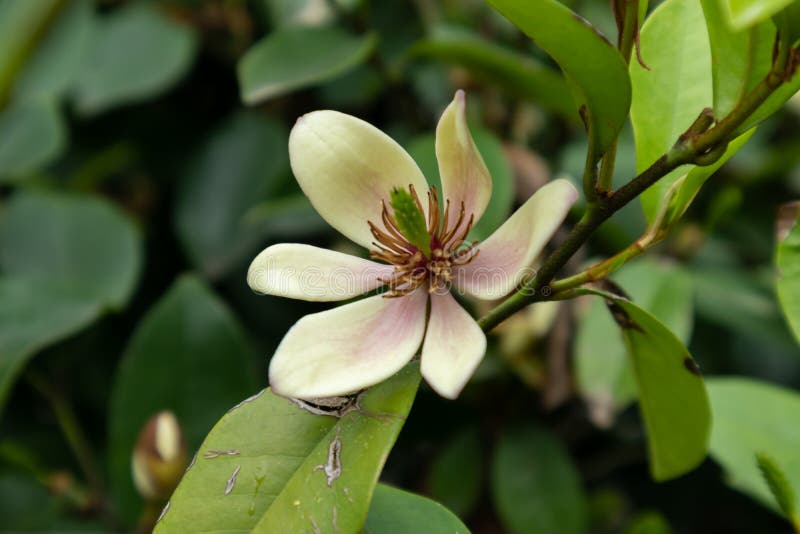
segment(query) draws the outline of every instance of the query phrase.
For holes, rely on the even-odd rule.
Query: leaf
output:
[[[65,149],[67,133],[65,124],[55,101],[44,99],[28,102],[16,103],[0,112],[0,183],[13,181],[27,176],[42,168],[57,158]]]
[[[88,0],[75,0],[69,3],[59,12],[58,17],[48,28],[47,32],[19,73],[14,86],[14,98],[19,101],[34,98],[61,96],[72,87],[88,51],[91,41],[94,19],[92,5]]]
[[[528,99],[543,107],[571,120],[576,120],[575,105],[563,76],[555,70],[545,66],[530,57],[522,55],[482,38],[466,29],[447,26],[438,26],[432,32],[430,36],[417,42],[408,53],[413,57],[430,58],[461,66],[477,78],[508,92],[515,96]]]
[[[121,308],[129,299],[138,276],[142,259],[138,234],[130,222],[105,201],[83,196],[21,192],[13,196],[6,206],[0,222],[0,349],[0,410],[15,379],[29,358],[46,346],[66,337],[91,323],[105,310]]]
[[[726,21],[731,25],[734,30],[742,30],[767,20],[791,4],[794,0],[715,0],[719,2],[721,9],[726,17]]]
[[[797,420],[800,415],[800,395],[795,391],[764,382],[742,377],[712,377],[707,379],[708,390],[714,415],[714,422],[710,446],[710,454],[724,469],[728,484],[756,499],[778,513],[777,504],[754,459],[756,453],[766,453],[781,467],[789,483],[796,488],[800,487],[800,426],[788,422]],[[795,511],[800,505],[800,501],[795,493],[793,504]]]
[[[492,178],[492,195],[484,213],[470,234],[470,238],[483,240],[503,224],[510,214],[514,199],[515,191],[513,172],[500,142],[494,134],[485,129],[470,127],[471,134]],[[435,151],[435,138],[434,133],[415,137],[407,147],[409,154],[413,157],[430,184],[436,186],[441,192],[441,183]]]
[[[632,362],[639,395],[639,405],[646,428],[651,472],[655,480],[662,481],[677,477],[696,467],[706,456],[711,423],[711,414],[706,390],[698,367],[689,352],[677,337],[651,314],[629,301],[607,293],[593,290],[593,293],[603,296],[610,302],[609,307],[622,331]]]
[[[85,59],[75,87],[75,103],[80,112],[87,115],[96,114],[114,107],[141,101],[162,93],[177,83],[189,70],[197,48],[196,38],[191,29],[170,19],[159,10],[157,4],[144,2],[132,2],[97,20],[89,54]]]
[[[640,49],[650,70],[645,69],[636,61],[631,62],[630,73],[633,90],[631,117],[636,147],[637,173],[641,173],[672,147],[678,138],[692,123],[701,111],[712,104],[711,56],[702,8],[698,0],[668,0],[658,6],[643,24],[640,34]],[[685,165],[672,171],[641,195],[641,201],[648,221],[652,222],[656,215],[662,198],[668,189],[677,179],[690,171],[691,166]]]
[[[510,533],[570,534],[585,532],[587,525],[587,505],[577,470],[559,441],[545,430],[534,426],[511,428],[502,436],[494,456],[491,471],[491,487],[493,501],[503,524]]]
[[[308,87],[333,78],[350,70],[365,60],[373,51],[377,42],[376,34],[354,36],[338,28],[319,28],[297,27],[278,30],[268,35],[258,42],[242,57],[237,68],[241,95],[244,102],[251,105],[303,88]]]
[[[291,401],[274,395],[268,389],[231,409],[217,424],[200,447],[198,457],[173,495],[167,510],[155,531],[160,533],[220,530],[250,532],[310,532],[317,528],[326,531],[358,532],[364,524],[371,496],[381,469],[411,407],[420,379],[417,363],[412,363],[394,377],[370,389],[359,398],[360,409],[352,410],[339,419],[327,416],[312,415]],[[204,455],[213,450],[238,450],[239,454],[208,459]],[[229,494],[225,492],[235,470],[237,474]]]
[[[383,484],[377,484],[364,528],[363,534],[395,534],[419,531],[423,526],[425,534],[469,534],[469,529],[452,512],[442,505],[430,499]]]
[[[428,479],[429,492],[431,497],[461,517],[468,517],[477,503],[482,488],[483,454],[478,428],[473,427],[459,433],[439,452],[432,464]]]
[[[222,124],[210,138],[184,176],[179,187],[175,217],[176,230],[185,251],[194,265],[210,278],[216,279],[256,250],[261,240],[261,232],[245,227],[243,216],[278,187],[289,172],[289,164],[286,152],[288,134],[280,123],[254,114],[241,113],[233,116]]]
[[[760,452],[755,454],[758,467],[772,494],[781,511],[787,519],[797,522],[796,498],[792,487],[781,467],[766,453]]]
[[[790,325],[796,339],[800,344],[800,224],[797,224],[797,212],[794,212],[793,222],[785,236],[779,236],[779,241],[777,245],[776,259],[777,279],[776,285],[778,298],[784,315]]]
[[[137,328],[127,347],[114,381],[109,413],[109,466],[112,490],[119,510],[129,525],[136,519],[140,502],[133,485],[130,464],[133,446],[139,432],[150,417],[163,410],[171,410],[177,417],[190,451],[196,449],[206,434],[227,408],[258,387],[251,369],[254,355],[239,324],[222,302],[200,281],[189,275],[178,279],[168,292],[147,314]]]
[[[600,300],[593,299],[578,324],[575,343],[575,370],[578,389],[588,404],[592,421],[599,426],[607,427],[613,423],[615,415],[638,397],[634,374],[622,335],[611,334],[617,327]],[[683,342],[688,342],[692,330],[693,308],[693,296],[691,280],[685,271],[674,265],[643,258],[622,266],[612,277],[631,297],[637,305],[653,314]]]
[[[626,63],[616,48],[587,22],[556,0],[487,0],[489,4],[505,16],[531,38],[558,63],[572,88],[576,102],[575,111],[585,106],[589,124],[590,142],[598,156],[603,154],[613,143],[626,121],[631,102],[631,82],[628,75]]]

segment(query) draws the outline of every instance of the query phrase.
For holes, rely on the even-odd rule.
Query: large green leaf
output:
[[[704,458],[707,452],[711,421],[711,415],[707,393],[698,367],[689,352],[677,337],[651,314],[628,300],[600,292],[595,292],[606,297],[609,302],[609,307],[622,331],[632,362],[638,390],[640,410],[646,426],[651,472],[656,481],[666,480],[682,475],[697,466]]]
[[[473,427],[459,433],[440,451],[432,464],[428,479],[429,495],[461,517],[468,517],[477,503],[482,489],[483,467],[483,454],[479,430]]]
[[[60,155],[65,147],[67,132],[56,102],[47,98],[16,103],[0,112],[0,182],[10,181],[24,177],[33,173],[51,162]]]
[[[104,310],[121,308],[130,297],[140,269],[141,252],[137,233],[129,221],[106,202],[88,197],[56,194],[32,193],[17,193],[7,205],[0,221],[0,325],[0,409],[3,404],[16,377],[28,359],[38,350],[73,333],[91,322]]]
[[[642,172],[672,147],[680,134],[690,126],[702,109],[712,105],[711,58],[706,27],[701,4],[696,0],[667,0],[653,12],[643,25],[640,36],[640,45],[643,56],[650,70],[646,69],[635,61],[631,63],[630,72],[633,89],[631,116],[636,146],[637,172]],[[682,166],[661,179],[641,196],[645,214],[650,222],[655,218],[662,197],[672,183],[690,170],[690,166]]]
[[[99,113],[113,107],[143,100],[163,92],[180,80],[190,67],[196,50],[196,37],[188,27],[178,23],[161,12],[155,3],[145,2],[132,2],[101,18],[96,23],[90,48],[76,82],[75,93],[76,106],[82,113],[89,114]]]
[[[296,27],[283,29],[270,34],[254,45],[239,62],[238,73],[241,95],[244,102],[253,104],[331,79],[353,68],[365,60],[375,47],[378,38],[373,34],[355,36],[335,27],[327,28]]]
[[[275,396],[268,390],[240,404],[225,415],[214,428],[200,447],[198,456],[172,497],[168,508],[155,531],[161,533],[224,530],[231,532],[303,532],[324,531],[359,532],[366,518],[370,499],[382,467],[411,407],[419,382],[419,364],[413,363],[387,381],[360,395],[358,405],[338,419],[332,416],[312,415],[290,400]],[[211,451],[235,451],[217,457]]]
[[[542,534],[567,534],[584,532],[587,524],[587,504],[577,470],[559,441],[545,430],[537,427],[524,426],[509,429],[502,437],[494,456],[491,471],[491,487],[494,504],[505,527],[511,534],[526,534],[535,532]]]
[[[622,335],[608,335],[615,330],[614,322],[600,299],[593,299],[578,324],[575,343],[575,366],[577,386],[582,396],[588,403],[592,420],[598,425],[606,426],[612,423],[616,414],[637,398],[637,389],[633,370]],[[686,272],[674,265],[643,258],[622,267],[612,277],[639,306],[653,314],[683,342],[688,342],[692,327],[693,312],[691,279]]]
[[[612,144],[626,121],[631,101],[631,82],[628,75],[626,63],[616,48],[587,22],[556,0],[486,0],[496,9],[528,35],[558,63],[572,87],[576,102],[575,111],[585,107],[592,144],[597,155],[604,153]]]
[[[492,178],[492,195],[484,213],[471,232],[470,237],[481,240],[485,239],[507,219],[511,211],[515,193],[513,172],[500,142],[494,134],[485,129],[471,127],[470,129],[477,147],[486,164]],[[435,186],[441,191],[441,182],[435,150],[435,138],[434,133],[413,138],[407,147],[410,154],[415,160],[430,184]]]
[[[208,432],[226,409],[258,387],[252,369],[254,355],[240,326],[225,305],[201,282],[193,277],[181,277],[145,317],[135,332],[127,348],[114,382],[109,414],[110,473],[113,492],[122,515],[130,523],[136,518],[140,503],[132,482],[130,463],[133,446],[139,432],[146,422],[159,411],[170,410],[176,415],[190,450],[196,449]]]
[[[396,534],[423,531],[427,534],[469,534],[469,529],[449,510],[442,505],[430,499],[383,484],[378,484],[375,491],[364,528],[362,534]]]
[[[209,140],[184,177],[178,193],[175,221],[178,235],[189,258],[205,275],[215,279],[255,250],[260,241],[261,232],[259,228],[244,225],[243,216],[262,201],[281,184],[281,178],[288,175],[289,167],[286,149],[288,134],[281,124],[258,115],[242,113],[234,116],[221,125]]]
[[[729,24],[735,30],[742,30],[769,20],[773,16],[791,4],[794,0],[716,0],[719,4],[719,10],[721,15],[725,17],[725,22]]]
[[[786,318],[794,333],[796,339],[800,342],[800,225],[795,221],[788,233],[778,242],[776,258],[776,266],[778,275],[777,282],[777,292],[781,307]]]
[[[706,380],[714,416],[714,421],[709,454],[724,467],[729,484],[755,498],[777,512],[777,506],[766,482],[759,471],[755,457],[756,453],[765,453],[779,465],[794,488],[800,488],[800,426],[792,424],[800,418],[800,395],[795,391],[752,379],[736,377],[713,377]],[[800,499],[795,495],[795,510],[800,506]]]
[[[466,29],[444,26],[439,26],[432,31],[429,37],[416,43],[409,53],[415,56],[436,59],[463,67],[477,78],[496,85],[500,89],[519,97],[526,98],[569,119],[576,119],[575,105],[563,76],[555,70],[543,65],[532,58],[520,54],[484,39]]]

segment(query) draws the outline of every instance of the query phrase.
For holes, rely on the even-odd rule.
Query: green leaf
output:
[[[349,411],[339,419],[330,416],[312,415],[290,400],[276,396],[266,390],[231,409],[217,424],[200,447],[197,458],[174,493],[167,510],[156,529],[158,533],[222,530],[264,532],[302,532],[325,531],[358,532],[364,524],[371,496],[381,469],[411,407],[420,379],[417,363],[412,363],[395,376],[359,396],[359,408]],[[209,450],[235,450],[238,454],[207,458]]]
[[[12,181],[28,176],[55,160],[65,150],[67,131],[56,102],[49,99],[16,103],[0,112],[0,183]]]
[[[795,221],[786,235],[778,242],[776,257],[777,280],[776,284],[778,297],[782,310],[798,342],[800,343],[800,224],[796,223],[797,216],[795,212]]]
[[[511,534],[541,533],[568,534],[585,532],[587,524],[587,505],[577,470],[559,441],[545,430],[537,427],[528,426],[509,429],[501,438],[493,460],[491,472],[491,486],[493,501],[503,524]]]
[[[18,100],[28,100],[32,98],[61,96],[71,88],[88,51],[91,40],[94,19],[92,5],[88,0],[75,0],[68,3],[52,24],[18,75],[14,88],[14,98]]]
[[[760,471],[780,509],[786,518],[793,521],[797,521],[796,498],[792,487],[785,474],[781,468],[769,454],[759,451],[756,455],[756,461]]]
[[[269,34],[251,48],[240,61],[237,68],[242,100],[248,104],[253,104],[331,79],[350,70],[365,60],[372,52],[377,42],[376,34],[354,36],[338,28],[316,28],[298,27],[283,29]]]
[[[697,365],[688,351],[678,338],[651,314],[629,301],[603,292],[593,291],[610,301],[609,307],[622,331],[632,362],[638,390],[640,410],[646,426],[651,472],[656,480],[661,481],[677,477],[696,467],[706,456],[711,423],[711,415],[707,393]]]
[[[433,461],[428,478],[428,486],[431,497],[445,506],[461,517],[468,517],[477,503],[482,488],[483,454],[478,428],[470,428],[456,435],[441,451]]]
[[[709,453],[723,468],[726,474],[725,480],[733,487],[749,495],[775,511],[779,512],[776,502],[754,459],[754,454],[762,452],[767,453],[782,469],[789,483],[796,488],[800,486],[800,426],[790,423],[800,418],[800,395],[795,391],[753,379],[736,377],[713,377],[707,379],[708,390],[714,415],[714,422]],[[792,506],[794,510],[800,509],[800,502],[795,494]]]
[[[190,451],[194,450],[226,409],[257,388],[255,377],[251,371],[254,355],[239,324],[222,302],[201,282],[193,277],[186,276],[177,280],[170,290],[148,313],[137,328],[126,350],[114,381],[109,415],[110,473],[112,490],[121,514],[130,525],[136,519],[140,502],[133,485],[130,465],[133,446],[139,432],[150,417],[163,410],[171,410],[177,417]]]
[[[92,322],[105,310],[121,308],[129,299],[138,275],[141,263],[139,238],[131,223],[115,209],[104,201],[82,196],[35,193],[17,193],[6,205],[0,221],[0,350],[0,411],[17,376],[30,357],[43,348],[74,333]]]
[[[773,16],[791,4],[795,0],[716,0],[719,4],[719,9],[725,16],[726,22],[730,24],[734,30],[742,30],[768,20]]]
[[[636,383],[630,359],[622,336],[615,333],[615,324],[602,301],[595,299],[589,305],[578,324],[575,343],[575,368],[577,385],[582,397],[588,402],[591,420],[602,427],[612,425],[616,414],[637,398]],[[688,342],[692,330],[693,308],[691,279],[685,271],[674,265],[643,258],[622,266],[612,277],[630,296],[637,305],[653,314],[683,342]]]
[[[85,114],[94,114],[122,105],[141,101],[162,93],[177,83],[189,71],[197,46],[196,37],[190,28],[172,20],[160,11],[156,3],[142,2],[132,2],[97,20],[89,53],[86,57],[75,86],[75,102],[79,111]]]
[[[179,188],[175,216],[176,231],[187,254],[193,264],[207,276],[215,280],[254,252],[260,244],[262,232],[258,229],[245,226],[243,218],[250,209],[262,202],[281,185],[289,170],[286,148],[288,134],[281,124],[256,114],[240,113],[225,121],[212,135],[184,176]]]
[[[46,487],[36,480],[14,473],[5,473],[0,476],[0,515],[3,519],[3,529],[10,532],[36,532],[49,531],[58,516],[58,510],[57,501],[49,493]]]
[[[466,69],[475,77],[515,96],[528,99],[551,111],[572,120],[576,120],[575,105],[563,76],[555,70],[540,63],[531,57],[525,56],[482,38],[466,29],[447,26],[438,26],[432,32],[430,36],[417,42],[409,52],[414,57],[429,58],[460,66]]]
[[[469,534],[469,529],[452,512],[442,505],[430,499],[383,484],[377,484],[364,528],[363,534],[397,534],[413,532],[423,530],[427,534]]]
[[[711,56],[702,8],[698,0],[667,0],[656,8],[642,27],[640,35],[641,52],[650,70],[645,69],[636,61],[631,61],[630,70],[633,93],[631,115],[636,147],[637,173],[641,173],[671,148],[679,137],[692,123],[701,111],[712,104]],[[642,194],[641,200],[648,221],[653,222],[665,192],[680,177],[688,173],[692,166],[684,165],[672,171]]]
[[[515,191],[513,172],[500,140],[490,131],[480,128],[469,127],[473,138],[492,178],[492,195],[485,211],[481,218],[470,233],[470,239],[484,240],[506,221],[513,206]],[[428,134],[413,138],[407,147],[409,153],[415,160],[430,184],[436,186],[441,191],[441,183],[435,151],[435,134]]]
[[[575,111],[585,106],[590,134],[590,141],[597,155],[602,155],[612,144],[626,121],[631,101],[631,82],[628,75],[626,63],[616,48],[587,22],[556,0],[486,0],[530,37],[558,63],[572,88],[576,102]]]

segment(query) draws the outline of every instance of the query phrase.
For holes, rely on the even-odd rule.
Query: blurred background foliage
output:
[[[266,386],[267,359],[289,326],[320,305],[252,295],[244,280],[248,263],[261,248],[273,242],[292,241],[353,250],[317,216],[291,176],[287,151],[288,132],[299,115],[322,107],[348,112],[377,125],[406,147],[432,182],[437,182],[432,129],[456,89],[466,88],[473,133],[494,179],[494,197],[475,235],[485,237],[541,185],[557,175],[580,179],[587,141],[564,79],[551,60],[508,22],[479,0],[97,0],[0,0],[0,530],[130,530],[142,516],[143,503],[132,482],[130,459],[135,439],[149,418],[164,409],[175,413],[191,454],[227,409]],[[458,401],[445,401],[424,387],[383,473],[383,480],[442,502],[476,532],[786,532],[751,453],[761,448],[779,457],[793,481],[800,479],[800,396],[800,350],[780,311],[775,291],[775,214],[777,205],[800,196],[800,105],[792,103],[761,126],[746,146],[703,189],[684,220],[658,249],[620,270],[613,279],[685,341],[706,375],[745,375],[752,379],[709,378],[715,423],[710,460],[681,479],[657,485],[648,476],[645,441],[622,341],[600,300],[536,305],[496,329],[485,362]],[[641,207],[635,202],[608,222],[568,268],[614,253],[636,239],[645,227]],[[613,40],[617,32],[608,0],[564,1]],[[627,128],[620,139],[616,184],[636,174],[633,134]]]

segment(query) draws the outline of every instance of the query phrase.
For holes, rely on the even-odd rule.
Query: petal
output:
[[[478,255],[472,262],[456,270],[454,283],[461,289],[479,298],[488,300],[500,298],[512,291],[523,279],[536,274],[530,267],[567,215],[571,207],[578,197],[578,192],[568,180],[560,179],[549,183],[541,188],[527,201],[499,228],[485,241],[478,246]]]
[[[275,393],[284,396],[307,399],[327,397],[351,393],[375,384],[395,374],[414,356],[424,336],[427,292],[421,289],[409,295],[397,298],[385,298],[378,295],[322,312],[305,316],[290,329],[278,347],[270,363],[269,372],[270,385]]]
[[[422,352],[421,367],[421,374],[435,391],[442,396],[451,399],[456,398],[468,381],[484,356],[486,348],[486,339],[485,335],[474,319],[459,305],[449,292],[441,294],[431,293],[431,312]]]
[[[452,208],[458,209],[463,201],[467,216],[473,213],[475,223],[481,217],[489,201],[492,191],[492,180],[488,170],[474,142],[469,130],[466,117],[465,93],[459,89],[451,103],[445,110],[438,124],[436,132],[436,152],[442,184],[442,198],[451,200]]]
[[[334,301],[352,298],[377,288],[384,284],[378,280],[392,275],[393,267],[335,251],[302,244],[279,244],[268,247],[254,259],[249,268],[247,277],[248,285],[257,293],[280,296],[311,301]]]
[[[422,196],[427,190],[427,182],[413,159],[392,139],[370,124],[352,116],[333,111],[316,111],[300,117],[290,133],[289,148],[291,165],[298,183],[317,211],[330,225],[358,244],[370,249],[373,240],[367,221],[380,222],[381,199],[388,200],[390,190],[395,187],[406,188],[412,184]]]

